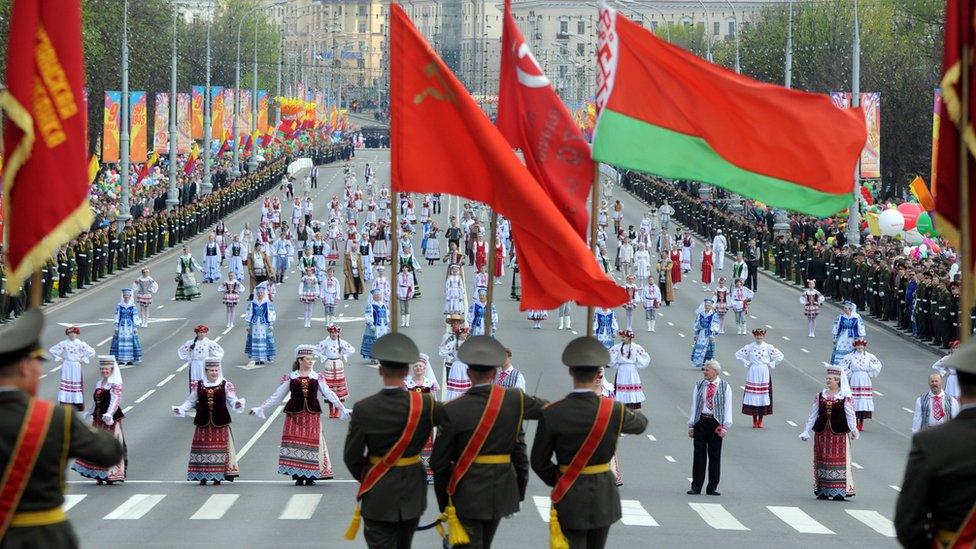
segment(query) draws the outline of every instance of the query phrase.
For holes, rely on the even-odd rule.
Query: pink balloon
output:
[[[938,244],[933,243],[929,246],[931,251],[934,254],[939,254],[941,253],[941,249],[938,245]]]
[[[916,228],[917,220],[922,211],[921,207],[917,204],[913,203],[902,203],[896,209],[903,214],[905,221],[904,230],[906,231]]]

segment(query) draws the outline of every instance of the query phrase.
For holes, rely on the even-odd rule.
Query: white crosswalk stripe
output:
[[[322,498],[322,494],[300,494],[291,496],[278,519],[295,520],[306,520],[311,518]]]
[[[542,520],[548,523],[550,518],[551,501],[549,497],[537,496],[533,496],[533,500],[535,504],[537,510]]]
[[[221,519],[240,496],[237,494],[220,494],[210,496],[206,501],[190,518],[192,520],[214,520]]]
[[[724,530],[731,530],[748,531],[749,529],[740,522],[720,504],[701,503],[689,502],[689,506],[710,526],[715,529]]]
[[[798,507],[782,506],[767,506],[767,509],[799,533],[824,534],[834,534],[834,532],[817,521]]]
[[[66,494],[64,497],[64,502],[62,506],[62,510],[66,512],[68,511],[88,496],[85,494]]]
[[[639,501],[635,500],[621,500],[622,515],[621,520],[622,523],[629,526],[647,526],[654,527],[659,526],[658,522],[646,511]]]
[[[872,510],[844,510],[851,516],[862,523],[866,525],[880,534],[891,538],[895,537],[895,531],[892,521],[888,519],[876,511]]]
[[[135,494],[129,498],[110,513],[103,518],[107,520],[133,520],[141,518],[166,497],[164,494]]]

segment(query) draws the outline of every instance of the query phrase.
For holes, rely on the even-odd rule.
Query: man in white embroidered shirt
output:
[[[942,377],[937,373],[933,373],[929,378],[929,391],[919,396],[916,400],[912,430],[913,434],[924,428],[942,424],[954,417],[959,412],[959,404],[957,400],[942,389]]]
[[[688,424],[688,436],[694,439],[693,478],[691,488],[686,494],[693,495],[700,494],[704,483],[706,462],[708,466],[708,482],[705,488],[708,495],[720,496],[717,488],[720,477],[720,467],[722,442],[732,424],[732,398],[731,387],[720,378],[721,366],[716,360],[710,360],[704,363],[703,379],[697,383],[693,389],[691,411]]]

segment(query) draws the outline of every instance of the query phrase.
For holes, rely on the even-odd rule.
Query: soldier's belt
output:
[[[57,507],[51,509],[39,511],[28,511],[15,513],[11,521],[10,527],[32,527],[56,524],[68,520],[67,516],[61,507]]]
[[[420,454],[411,456],[398,459],[393,465],[393,467],[404,467],[420,463]],[[369,460],[371,464],[376,465],[382,461],[382,456],[369,456]]]
[[[474,458],[473,463],[480,464],[503,464],[511,462],[511,454],[494,454],[492,455],[479,455]]]
[[[610,462],[606,463],[587,466],[583,468],[580,474],[585,475],[590,475],[602,473],[610,471]],[[558,470],[562,473],[565,473],[568,469],[568,465],[560,465]]]
[[[935,540],[939,547],[949,547],[955,537],[956,532],[949,530],[944,529],[942,530],[938,530],[935,534]]]

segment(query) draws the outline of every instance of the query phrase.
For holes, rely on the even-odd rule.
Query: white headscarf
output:
[[[99,367],[106,366],[110,366],[114,369],[106,381],[107,384],[114,384],[122,386],[123,382],[120,369],[114,356],[110,355],[102,355],[98,357],[99,363]]]
[[[425,380],[430,384],[436,384],[437,380],[434,372],[432,367],[431,367],[429,355],[420,352],[419,357],[419,362],[423,362],[425,365],[425,373],[424,371]],[[412,377],[412,371],[411,374]]]
[[[831,364],[824,362],[828,374],[834,375],[838,375],[840,379],[840,387],[836,398],[847,398],[852,397],[852,393],[847,374],[841,366]]]

